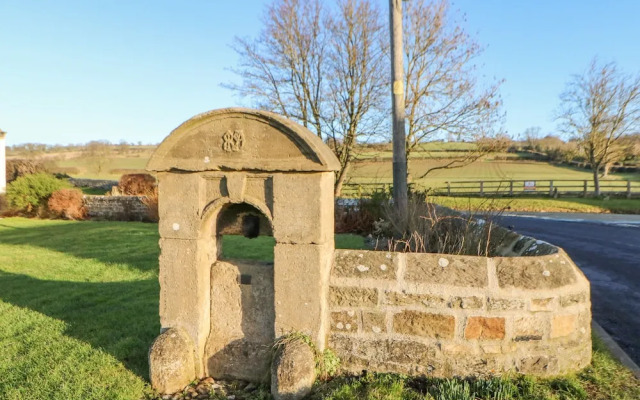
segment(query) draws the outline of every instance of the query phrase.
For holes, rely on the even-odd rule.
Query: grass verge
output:
[[[495,210],[524,211],[522,212],[574,212],[597,213],[640,214],[640,199],[611,199],[607,200],[592,198],[560,198],[556,199],[550,198],[495,198],[463,197],[430,196],[430,201],[444,206],[463,211],[470,210],[488,211]]]
[[[147,374],[147,350],[159,331],[158,311],[157,240],[157,225],[140,223],[49,221],[8,218],[0,220],[0,398],[8,400],[138,399],[151,395]],[[640,383],[608,354],[599,341],[595,339],[593,364],[579,373],[549,380],[517,376],[486,381],[416,379],[387,374],[369,374],[362,377],[340,377],[317,386],[311,398],[342,399],[631,399],[640,399]],[[268,259],[274,246],[271,238],[256,238],[250,243],[257,248],[249,254],[244,238],[225,237],[223,244],[227,257]],[[353,235],[336,235],[336,247],[362,248],[363,238]]]

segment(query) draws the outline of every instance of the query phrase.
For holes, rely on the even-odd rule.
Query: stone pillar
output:
[[[328,284],[334,249],[334,211],[333,190],[334,176],[333,172],[318,172],[316,173],[283,173],[274,175],[273,196],[273,232],[276,243],[274,254],[275,269],[274,274],[275,306],[275,333],[277,337],[293,332],[300,332],[310,335],[319,350],[324,350],[327,327],[328,303]]]
[[[5,148],[6,144],[5,142],[6,132],[0,130],[0,193],[6,193],[6,153]]]
[[[210,318],[210,267],[209,240],[199,239],[200,227],[200,211],[202,207],[202,180],[198,174],[188,173],[158,173],[159,211],[160,256],[159,261],[160,300],[160,321],[163,332],[171,328],[183,330],[189,337],[194,346],[196,376],[190,378],[205,376],[202,357],[209,330]],[[163,352],[161,346],[157,346],[157,352]]]

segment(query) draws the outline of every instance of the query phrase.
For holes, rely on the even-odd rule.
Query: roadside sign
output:
[[[535,181],[525,181],[524,184],[524,191],[536,191],[536,188]]]

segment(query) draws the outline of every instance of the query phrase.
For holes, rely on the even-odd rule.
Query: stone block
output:
[[[334,215],[334,200],[333,195],[334,185],[334,174],[330,172],[317,173],[293,174],[281,173],[273,175],[273,214],[274,224],[273,231],[274,237],[278,243],[321,244],[329,242],[333,243]]]
[[[544,298],[532,299],[531,302],[530,310],[533,311],[552,311],[555,307],[555,298],[551,297],[552,298]]]
[[[362,312],[363,330],[365,333],[382,334],[386,333],[386,317],[385,313],[377,312]]]
[[[496,258],[497,262],[496,269],[499,286],[503,288],[534,289],[552,289],[572,284],[577,281],[576,273],[571,265],[555,255],[547,255],[549,256],[528,257]]]
[[[160,289],[160,320],[162,328],[181,327],[190,335],[198,350],[203,349],[209,331],[210,317],[210,266],[209,257],[205,249],[209,241],[170,239],[160,239],[159,273]]]
[[[406,281],[434,284],[439,284],[466,287],[487,287],[488,278],[487,259],[483,257],[448,255],[437,255],[422,253],[406,253],[407,270],[404,277]]]
[[[447,304],[449,308],[460,309],[479,309],[483,307],[483,298],[476,296],[455,296],[450,298]]]
[[[201,225],[201,212],[204,207],[201,194],[204,190],[201,177],[195,173],[158,173],[158,192],[159,232],[161,238],[195,239],[199,237]]]
[[[378,303],[378,292],[376,289],[368,288],[346,287],[330,287],[330,303],[331,307],[375,307]]]
[[[354,311],[342,311],[340,312],[331,312],[331,330],[338,332],[358,332],[358,313]]]
[[[210,328],[204,353],[208,375],[215,378],[232,378],[255,382],[262,382],[269,371],[271,356],[271,348],[275,340],[274,323],[274,296],[273,263],[247,262],[238,260],[216,261],[211,268],[211,305]],[[251,276],[250,285],[238,282],[240,276]]]
[[[499,344],[486,344],[480,346],[481,350],[484,354],[500,354],[504,351],[503,350],[502,346]]]
[[[369,278],[395,280],[398,262],[398,253],[385,252],[381,251],[349,250],[336,250],[334,264],[332,272],[332,276],[355,278]]]
[[[459,343],[451,342],[443,342],[442,345],[442,350],[444,354],[451,355],[462,355],[473,354],[475,351],[474,346],[469,342],[463,342]]]
[[[153,388],[161,394],[169,394],[177,392],[181,390],[191,382],[196,376],[194,355],[195,349],[190,337],[185,331],[179,328],[170,328],[156,338],[151,347],[149,353],[150,380]]]
[[[587,299],[587,297],[586,293],[582,292],[563,296],[560,297],[560,305],[563,307],[568,307],[579,304],[586,303]]]
[[[271,176],[261,175],[249,175],[246,181],[245,196],[255,201],[266,205],[273,216],[273,179]]]
[[[471,340],[477,339],[484,340],[490,340],[503,339],[505,335],[505,318],[468,317],[464,333],[466,339]]]
[[[415,370],[417,365],[426,365],[436,361],[437,347],[409,340],[386,339],[370,340],[338,335],[331,335],[329,345],[342,360],[344,368],[349,369],[354,366],[359,367],[363,366],[370,370],[379,371],[391,371],[405,373]],[[404,365],[401,368],[398,364]]]
[[[542,356],[531,356],[522,358],[518,360],[516,365],[518,372],[525,374],[544,375],[556,373],[558,369],[558,361],[557,357],[544,355]]]
[[[571,335],[576,329],[576,322],[577,318],[576,315],[556,315],[552,317],[551,324],[550,338],[556,338]]]
[[[299,340],[294,340],[286,343],[279,348],[276,353],[271,368],[271,394],[275,400],[295,400],[302,399],[310,393],[315,379],[315,356],[313,351],[309,345]]]
[[[436,351],[435,347],[412,341],[404,340],[387,340],[386,343],[388,358],[389,361],[401,364],[426,364],[430,362],[433,362],[436,356]]]
[[[442,296],[427,294],[417,294],[401,292],[385,291],[384,304],[395,306],[411,306],[420,305],[429,308],[445,308],[447,305],[447,300]]]
[[[516,317],[513,324],[514,328],[513,340],[516,342],[541,341],[548,328],[548,319],[544,316],[539,316],[524,316]]]
[[[203,180],[204,192],[204,196],[206,200],[211,201],[218,199],[225,196],[227,194],[223,194],[224,188],[223,179],[225,174],[218,172],[213,173],[209,173],[203,174],[201,176]]]
[[[275,330],[277,336],[296,331],[303,332],[310,335],[319,349],[323,350],[325,334],[328,327],[328,301],[327,296],[330,265],[333,260],[333,242],[321,245],[299,245],[277,243],[274,249],[274,286],[275,308]]]
[[[505,369],[505,357],[498,354],[483,354],[481,355],[462,355],[451,360],[451,375],[466,377],[474,377],[487,378],[502,373]]]
[[[524,309],[525,304],[523,300],[516,299],[487,298],[487,309],[491,311],[519,310]]]
[[[434,338],[449,339],[453,338],[455,330],[455,316],[447,315],[427,313],[407,310],[393,315],[393,331],[402,334],[420,336]]]

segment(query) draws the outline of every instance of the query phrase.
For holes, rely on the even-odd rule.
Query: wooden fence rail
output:
[[[417,190],[428,190],[432,195],[451,196],[547,196],[551,197],[568,196],[577,196],[586,197],[595,195],[595,186],[592,180],[478,180],[474,181],[455,181],[445,182],[445,186],[431,188],[416,186]],[[618,196],[627,198],[640,197],[640,181],[622,180],[608,180],[600,182],[600,191],[602,195]],[[350,197],[367,197],[376,192],[390,192],[391,183],[346,183],[343,187],[343,195]]]

